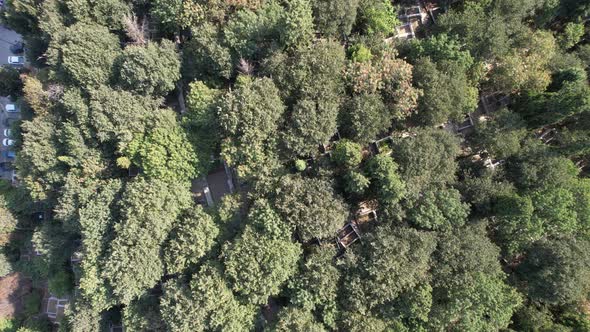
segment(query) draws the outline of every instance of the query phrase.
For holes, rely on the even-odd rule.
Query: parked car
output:
[[[2,144],[7,147],[10,146],[14,145],[14,140],[13,140],[9,138],[5,138],[2,140]]]
[[[4,136],[10,138],[12,137],[12,130],[8,128],[6,129],[4,129]]]
[[[19,110],[15,104],[9,103],[10,104],[6,104],[5,107],[6,112],[12,113],[16,113],[20,111]]]
[[[10,47],[10,51],[15,54],[22,54],[24,51],[24,46],[23,42],[19,41],[15,41]]]
[[[25,61],[25,57],[23,56],[9,56],[8,59],[8,64],[20,66],[24,65]]]
[[[16,155],[15,151],[2,151],[2,157],[6,159],[13,159],[17,156]]]

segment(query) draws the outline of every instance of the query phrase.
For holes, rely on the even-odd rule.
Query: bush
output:
[[[350,194],[355,194],[359,195],[363,194],[368,187],[370,183],[369,179],[360,172],[354,171],[350,171],[344,176],[345,184],[345,191]]]
[[[14,320],[15,319],[4,318],[0,318],[0,332],[11,332],[16,331],[17,328],[16,323]]]
[[[35,315],[39,313],[41,307],[42,297],[41,291],[38,289],[32,289],[34,290],[30,293],[24,296],[24,313],[26,316],[30,316]]]
[[[354,62],[367,62],[371,60],[372,59],[372,55],[371,50],[366,47],[362,44],[356,44],[352,46],[349,48],[351,60]]]
[[[391,2],[387,0],[371,2],[369,5],[363,5],[361,6],[359,15],[361,28],[368,34],[382,33],[383,34],[388,35],[394,32],[394,27],[400,24],[397,18],[397,13]]]
[[[302,172],[307,168],[307,164],[305,160],[303,160],[299,159],[295,161],[295,167],[298,172]]]
[[[361,146],[357,143],[344,139],[337,143],[332,156],[333,161],[338,165],[347,167],[352,168],[358,166],[362,160]]]
[[[560,39],[561,46],[565,49],[568,49],[576,45],[581,39],[584,36],[585,30],[584,24],[580,23],[575,23],[571,22],[566,25],[563,34]]]
[[[46,317],[31,317],[24,322],[23,326],[18,329],[17,332],[49,332],[53,331],[53,326],[50,320]]]
[[[68,294],[72,289],[73,281],[72,274],[62,269],[50,276],[48,283],[48,287],[50,292],[55,295],[62,297]]]
[[[4,252],[0,252],[0,278],[5,276],[9,274],[13,271],[12,266],[12,264]]]

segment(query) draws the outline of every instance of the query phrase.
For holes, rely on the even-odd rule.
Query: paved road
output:
[[[7,119],[10,118],[16,120],[20,118],[20,113],[9,113],[4,110],[6,104],[11,102],[8,97],[0,97],[0,163],[13,161],[5,158],[4,153],[12,148],[4,146],[2,142],[6,137],[4,134],[4,130],[10,128],[7,124]],[[12,178],[12,171],[7,171],[0,168],[0,178],[11,180]]]
[[[5,65],[9,62],[7,60],[9,56],[14,55],[10,50],[10,47],[14,42],[22,40],[21,36],[15,32],[0,25],[0,65]],[[5,105],[10,102],[9,96],[0,97],[0,163],[11,161],[5,158],[3,154],[11,148],[2,145],[2,141],[5,137],[4,134],[4,130],[8,128],[6,120],[8,118],[13,118],[17,119],[20,118],[20,113],[9,113],[5,112]],[[0,178],[12,180],[13,171],[5,171],[0,168]]]
[[[9,55],[14,55],[10,50],[10,46],[17,41],[21,41],[22,39],[20,35],[15,32],[4,27],[0,25],[0,64],[7,64],[7,60]]]

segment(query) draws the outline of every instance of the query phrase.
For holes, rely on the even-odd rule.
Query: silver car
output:
[[[20,66],[24,65],[25,61],[25,57],[23,56],[9,56],[8,59],[8,64]]]
[[[11,113],[15,113],[19,112],[19,110],[15,104],[10,103],[5,105],[5,111]]]

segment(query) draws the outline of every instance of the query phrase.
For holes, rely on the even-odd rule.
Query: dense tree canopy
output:
[[[174,224],[176,218],[182,210],[187,208],[190,203],[190,196],[182,185],[165,183],[159,180],[149,180],[139,179],[136,181],[128,183],[122,195],[121,203],[121,220],[114,228],[114,237],[110,245],[110,249],[106,256],[105,269],[103,274],[113,288],[114,295],[118,297],[122,303],[129,303],[142,294],[142,292],[154,286],[164,273],[164,264],[160,255],[160,248],[165,241]]]
[[[149,127],[146,134],[136,136],[125,149],[124,154],[141,168],[147,177],[175,181],[187,181],[193,178],[197,175],[195,165],[197,161],[197,157],[192,146],[189,142],[186,134],[181,128],[176,121],[175,116],[172,112],[161,112],[160,116],[153,125]]]
[[[269,296],[277,295],[282,284],[295,273],[297,262],[301,253],[300,245],[291,241],[290,227],[283,222],[278,214],[265,201],[257,201],[248,216],[249,224],[235,241],[225,246],[223,252],[223,258],[226,273],[234,291],[243,296],[252,304],[265,304]]]
[[[192,265],[195,266],[199,261],[212,247],[219,231],[211,216],[204,212],[200,205],[191,209],[185,216],[181,218],[179,223],[172,231],[164,250],[164,261],[166,265],[166,270],[168,274],[180,273]]]
[[[319,179],[315,179],[292,177],[287,177],[282,179],[281,183],[277,191],[276,208],[290,225],[296,229],[298,234],[304,242],[317,238],[327,238],[333,235],[338,229],[344,225],[348,214],[347,207],[340,197],[336,196],[330,183]]]
[[[520,276],[527,282],[528,292],[532,299],[541,302],[551,304],[556,303],[563,304],[577,301],[585,296],[589,286],[587,277],[589,260],[588,253],[588,242],[565,238],[551,241],[542,241],[531,248],[526,259],[519,268]]]
[[[23,37],[25,64],[3,66],[0,71],[0,94],[18,106],[18,113],[5,109],[0,127],[4,139],[0,159],[0,185],[0,275],[3,283],[17,277],[28,281],[22,296],[23,312],[0,321],[0,331],[47,331],[51,328],[38,306],[42,293],[69,298],[69,306],[60,322],[59,331],[102,331],[122,324],[127,331],[539,331],[589,331],[590,249],[590,41],[588,33],[589,0],[482,0],[438,1],[439,9],[417,7],[412,1],[356,0],[132,0],[5,0],[0,15],[2,25]],[[6,52],[19,51],[5,39]]]
[[[399,164],[400,174],[413,194],[421,192],[429,186],[435,184],[443,184],[453,182],[456,176],[457,165],[455,159],[459,152],[458,140],[451,134],[445,131],[429,130],[417,132],[416,137],[401,140],[394,144],[393,156],[395,161]]]
[[[228,139],[222,143],[222,154],[229,164],[236,167],[239,175],[245,177],[254,176],[264,166],[269,166],[269,160],[274,159],[274,146],[276,142],[276,134],[280,120],[285,108],[279,96],[279,91],[270,79],[266,78],[255,79],[243,76],[235,90],[224,96],[218,115],[222,129],[227,133]]]
[[[92,88],[108,82],[112,75],[114,62],[121,52],[118,43],[117,37],[109,32],[107,28],[99,25],[79,23],[67,28],[57,36],[52,42],[48,50],[48,62],[55,67],[59,74],[64,75],[66,80],[70,83],[77,84],[84,88]]]
[[[384,304],[395,299],[404,291],[412,288],[427,280],[430,263],[430,257],[436,246],[436,240],[432,234],[409,229],[392,230],[383,227],[376,230],[363,246],[363,256],[358,266],[358,271],[351,284],[351,289],[348,294],[351,307],[361,311],[364,305],[370,308]]]
[[[118,76],[118,80],[124,89],[135,92],[139,94],[152,95],[164,95],[174,89],[175,83],[180,77],[180,62],[174,48],[174,44],[169,41],[165,40],[158,44],[150,43],[144,46],[138,45],[131,45],[125,48],[118,60],[116,72]]]
[[[218,266],[213,264],[205,264],[195,276],[188,286],[176,280],[171,280],[164,285],[164,293],[160,307],[161,314],[168,327],[172,331],[203,331],[221,329],[228,329],[234,331],[249,331],[253,326],[255,312],[253,306],[240,303],[234,295],[223,277],[222,272]]]

